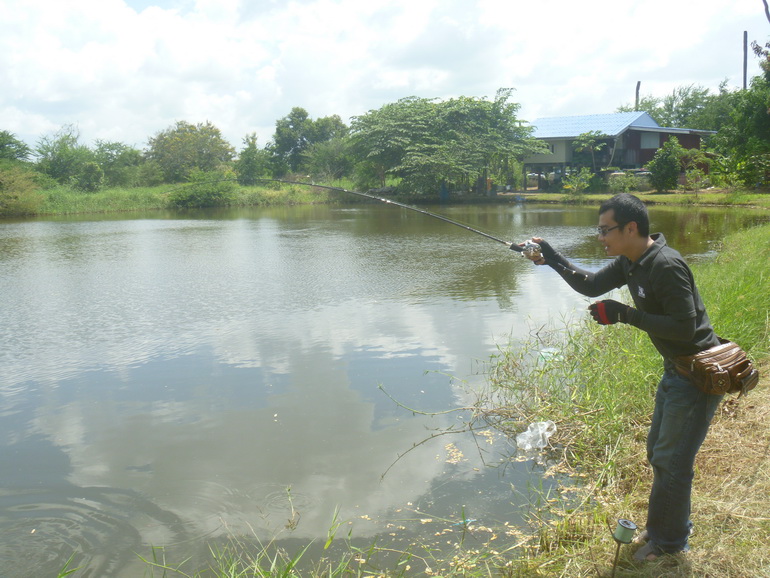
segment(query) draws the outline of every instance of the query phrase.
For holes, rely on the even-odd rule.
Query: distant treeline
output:
[[[211,122],[192,124],[183,120],[149,138],[143,151],[120,142],[97,140],[91,147],[81,142],[77,126],[67,125],[54,134],[42,136],[32,148],[7,130],[0,130],[0,214],[35,214],[41,192],[63,186],[88,194],[107,188],[153,187],[158,185],[233,179],[242,185],[253,185],[261,178],[281,178],[294,173],[323,183],[345,179],[361,190],[390,186],[413,194],[438,195],[440,191],[482,191],[491,182],[516,188],[523,185],[522,158],[543,150],[543,144],[532,138],[532,128],[517,116],[521,105],[511,102],[512,89],[500,89],[493,99],[462,97],[446,100],[408,97],[353,118],[348,126],[338,115],[314,119],[299,106],[277,121],[273,138],[263,147],[258,146],[256,133],[246,135],[237,151]],[[716,93],[694,85],[679,88],[664,97],[641,97],[638,108],[649,113],[660,125],[717,131],[703,143],[705,155],[698,159],[699,166],[708,163],[708,174],[721,185],[764,186],[770,178],[770,63],[767,48],[755,47],[764,71],[746,90],[728,90],[723,82]],[[628,111],[635,107],[621,106],[618,111]]]

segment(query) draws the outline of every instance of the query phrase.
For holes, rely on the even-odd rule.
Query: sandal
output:
[[[648,542],[645,544],[634,553],[633,558],[638,562],[648,562],[655,561],[659,556],[656,552],[655,546],[652,543]]]

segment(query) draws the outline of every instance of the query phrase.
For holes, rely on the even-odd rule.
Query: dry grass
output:
[[[678,577],[749,578],[770,577],[770,454],[770,360],[766,360],[760,370],[762,378],[757,388],[744,398],[726,397],[697,458],[692,500],[695,531],[690,540],[691,550],[685,555],[665,556],[654,562],[638,563],[631,560],[637,545],[621,546],[619,562],[614,575],[618,577]],[[611,538],[618,518],[629,518],[643,529],[652,474],[646,462],[645,424],[634,426],[633,439],[627,440],[631,448],[624,456],[618,477],[607,477],[607,472],[595,472],[573,499],[571,508],[564,502],[553,504],[533,526],[540,527],[539,538],[511,576],[556,576],[569,577],[612,576],[614,558],[617,546]]]
[[[636,546],[626,546],[616,576],[753,578],[770,576],[770,431],[770,362],[766,361],[760,370],[762,378],[757,388],[744,398],[729,397],[725,399],[696,460],[696,474],[693,490],[693,520],[696,526],[690,542],[692,551],[684,555],[664,557],[654,563],[636,564],[629,559]],[[624,497],[627,511],[640,527],[644,523],[651,472],[639,472],[636,487],[627,489],[630,493]],[[608,575],[595,569],[594,575]],[[606,562],[600,566],[608,567]]]
[[[698,522],[697,532],[692,538],[693,550],[689,556],[693,575],[746,577],[770,576],[770,551],[767,546],[770,541],[770,414],[770,363],[766,362],[760,370],[763,378],[758,387],[745,398],[725,400],[697,459],[693,503],[694,515]]]

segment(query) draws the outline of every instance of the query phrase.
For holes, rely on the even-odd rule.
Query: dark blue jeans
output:
[[[648,509],[647,529],[650,542],[654,545],[656,553],[674,553],[688,549],[688,538],[692,524],[690,520],[691,495],[695,457],[706,436],[710,423],[723,396],[705,394],[673,370],[667,368],[658,386],[651,426],[647,442],[647,456],[653,470],[653,480]]]

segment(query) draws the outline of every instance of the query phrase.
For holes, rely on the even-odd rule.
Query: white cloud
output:
[[[661,95],[680,85],[698,84],[714,90],[724,78],[733,88],[742,85],[743,31],[763,44],[770,29],[759,2],[747,0],[732,2],[635,1],[623,4],[602,0],[587,5],[559,0],[525,3],[490,0],[395,1],[313,0],[250,3],[239,0],[78,0],[66,2],[30,0],[5,11],[0,27],[0,129],[11,131],[30,144],[66,124],[77,124],[86,143],[98,139],[116,140],[142,147],[149,137],[178,121],[213,122],[236,148],[246,134],[256,131],[262,145],[271,138],[276,121],[296,106],[305,107],[313,118],[338,114],[345,120],[403,97],[493,96],[499,87],[513,87],[523,118],[605,112],[632,102],[637,81],[642,81],[642,93]],[[758,72],[757,60],[750,58],[750,76]]]

